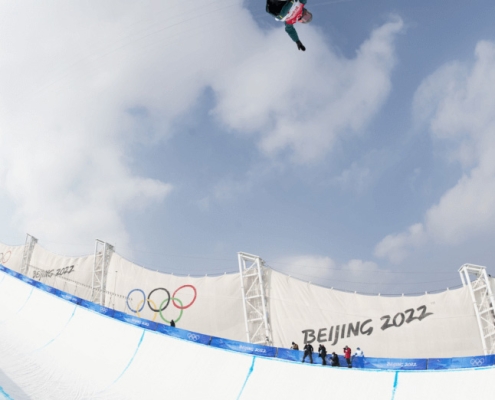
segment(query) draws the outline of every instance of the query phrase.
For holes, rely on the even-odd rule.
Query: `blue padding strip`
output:
[[[81,306],[107,316],[109,317],[113,317],[115,312],[114,310],[89,301],[88,300],[80,299],[81,300],[77,303]]]
[[[16,312],[17,315],[25,306],[29,300],[33,292],[34,288],[32,287],[30,292],[29,293],[29,294],[25,301],[22,305]],[[6,321],[8,321],[9,318],[5,319],[7,320],[2,321],[0,321],[0,324],[2,324]]]
[[[119,376],[114,380],[110,386],[116,383],[124,374],[130,366],[132,363],[141,345],[144,338],[144,336],[146,332],[147,331],[143,329],[143,330],[142,334],[140,338],[137,346],[134,353],[129,361],[127,365],[123,370]]]
[[[208,345],[211,341],[211,336],[205,335],[190,331],[175,327],[173,327],[160,323],[156,323],[156,331],[167,335],[185,340],[203,344]]]
[[[4,396],[4,399],[11,400],[15,400],[11,397],[4,391],[2,387],[0,387],[0,396]]]
[[[41,347],[33,351],[35,352],[41,350],[49,345],[55,340],[59,337],[66,328],[72,319],[74,315],[77,308],[77,307],[78,306],[74,305],[73,311],[70,317],[67,321],[63,328],[62,328],[58,334],[44,345]]]
[[[302,359],[304,352],[299,350],[288,349],[282,348],[277,348],[277,358],[293,361],[298,361],[299,363]]]
[[[364,360],[359,360],[362,361],[365,369],[393,370],[427,370],[427,359],[410,359],[388,358],[381,358],[363,357]]]
[[[398,384],[398,377],[399,371],[396,371],[395,374],[393,386],[392,396],[391,400],[394,400]]]
[[[485,356],[461,357],[447,358],[428,359],[428,369],[434,370],[443,369],[452,369],[469,368],[473,368],[491,366],[495,364],[495,355],[489,355]]]
[[[113,314],[113,318],[145,329],[156,330],[157,328],[157,323],[152,321],[147,320],[139,317],[127,314],[123,312],[118,311],[114,311]]]
[[[243,353],[252,354],[258,356],[271,357],[275,357],[277,348],[249,343],[225,339],[223,338],[213,337],[210,343],[211,347],[217,347]]]
[[[239,394],[237,398],[237,400],[239,400],[242,395],[246,385],[254,369],[254,365],[256,358],[257,357],[253,357],[251,366],[249,370],[243,385]]]
[[[59,297],[60,297],[75,304],[80,304],[83,299],[65,292],[60,291]]]
[[[34,290],[34,288],[32,287],[30,292],[24,303],[21,307],[17,312],[17,313],[21,311],[25,306],[28,302]]]

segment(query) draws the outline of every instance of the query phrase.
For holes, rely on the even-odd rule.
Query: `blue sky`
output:
[[[272,268],[322,285],[364,292],[413,293],[459,285],[457,270],[464,262],[484,265],[493,272],[495,225],[495,36],[493,1],[307,1],[314,21],[296,28],[308,51],[300,52],[277,21],[265,12],[262,0],[202,0],[169,4],[152,0],[141,2],[68,3],[59,1],[33,2],[0,1],[0,217],[0,241],[7,244],[23,244],[26,232],[38,237],[44,248],[67,255],[91,254],[96,237],[114,244],[120,254],[143,266],[167,272],[193,274],[229,272],[237,270],[237,251],[260,255]]]

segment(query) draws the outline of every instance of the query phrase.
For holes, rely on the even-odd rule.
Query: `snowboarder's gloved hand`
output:
[[[305,51],[306,49],[304,45],[303,45],[301,41],[297,41],[296,43],[299,51],[300,50]]]

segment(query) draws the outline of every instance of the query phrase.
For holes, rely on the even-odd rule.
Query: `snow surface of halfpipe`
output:
[[[324,367],[244,354],[187,341],[152,331],[108,317],[41,290],[0,270],[0,399],[163,399],[268,399],[283,398],[292,399],[324,395],[357,399],[435,399],[492,398],[495,367],[454,370],[424,371],[362,370]]]

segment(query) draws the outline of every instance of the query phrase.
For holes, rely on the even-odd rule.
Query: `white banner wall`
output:
[[[170,323],[171,318],[175,320],[178,327],[211,335],[237,340],[245,340],[245,330],[239,274],[230,274],[214,277],[186,277],[170,275],[149,270],[132,263],[113,252],[108,269],[105,291],[105,305],[113,309],[161,323]],[[27,275],[34,279],[87,300],[91,299],[94,262],[94,255],[78,257],[66,257],[49,252],[37,244],[34,248]],[[4,265],[16,271],[20,271],[24,246],[12,247],[1,245],[0,252],[6,255]]]
[[[149,270],[138,266],[122,258],[118,254],[114,254],[111,260],[107,280],[107,292],[114,292],[116,296],[106,295],[106,303],[108,307],[154,321],[168,324],[172,318],[178,327],[206,334],[237,340],[245,340],[245,332],[239,274],[227,274],[215,277],[190,277],[169,275]]]
[[[24,247],[23,245],[19,246],[11,246],[5,245],[0,243],[0,264],[1,264],[15,271],[20,272],[22,265]]]
[[[92,279],[94,264],[94,255],[75,257],[68,257],[55,254],[48,251],[36,244],[33,251],[27,275],[32,278],[48,285],[85,299],[90,299],[92,288]]]
[[[341,354],[345,344],[354,349],[359,345],[367,356],[398,358],[425,358],[466,356],[483,354],[477,323],[468,288],[462,288],[445,292],[414,297],[410,296],[397,297],[369,296],[338,291],[309,284],[273,271],[271,277],[270,312],[274,343],[277,347],[289,347],[292,341],[298,343],[311,342],[316,351],[319,343],[323,343],[329,352]]]
[[[292,340],[301,345],[309,341],[316,349],[319,343],[324,343],[328,350],[342,354],[342,348],[347,345],[354,349],[359,345],[367,356],[398,358],[423,358],[469,356],[483,353],[476,317],[468,289],[463,288],[415,297],[408,296],[398,297],[370,296],[337,291],[303,282],[270,269],[267,284],[267,299],[274,346],[290,347]],[[242,295],[239,273],[212,277],[191,277],[170,275],[149,270],[132,263],[113,252],[106,281],[105,305],[110,308],[153,321],[168,324],[173,319],[180,328],[243,342],[246,338]],[[49,252],[37,244],[34,249],[27,276],[87,300],[91,299],[94,259],[94,255],[78,257],[66,257]],[[0,243],[0,263],[20,273],[24,246],[7,246]],[[495,290],[495,280],[491,277],[491,286]]]
[[[495,296],[495,278],[494,278],[490,276],[488,277],[490,278],[488,278],[491,289],[493,295]]]

